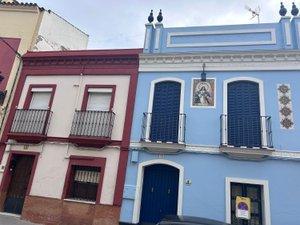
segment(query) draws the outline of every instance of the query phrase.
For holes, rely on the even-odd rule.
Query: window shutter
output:
[[[49,104],[51,96],[51,92],[33,92],[32,95],[32,97],[30,105],[30,109],[47,109],[49,108]]]
[[[110,105],[112,93],[91,92],[89,92],[89,93],[89,97],[87,105],[87,110],[102,111],[109,111],[110,109]]]

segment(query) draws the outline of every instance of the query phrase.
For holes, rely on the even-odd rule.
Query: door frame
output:
[[[262,214],[263,221],[263,225],[271,225],[270,207],[269,186],[268,181],[266,180],[260,180],[252,179],[240,178],[226,177],[225,186],[225,192],[226,198],[225,196],[226,202],[225,201],[226,209],[226,221],[227,223],[231,223],[231,183],[236,183],[251,184],[258,185],[262,186],[262,204],[263,202],[262,210],[263,216]]]
[[[181,165],[171,161],[163,159],[153,159],[155,160],[146,161],[139,164],[138,169],[137,180],[135,196],[133,214],[132,221],[133,225],[139,223],[141,206],[142,194],[143,183],[144,175],[144,168],[151,165],[160,164],[171,166],[177,168],[179,171],[178,192],[177,214],[178,215],[182,215],[183,194],[184,178],[184,167]]]
[[[37,166],[38,158],[40,153],[39,152],[15,151],[10,151],[6,164],[3,175],[0,187],[0,190],[2,194],[7,192],[8,189],[10,184],[11,178],[9,171],[10,164],[14,156],[32,156],[35,158],[34,159],[29,180],[26,192],[26,196],[28,196],[30,193],[36,168]],[[0,207],[3,211],[4,203],[6,198],[6,194],[5,197],[1,198],[3,201],[4,202],[0,202]]]
[[[180,101],[179,114],[184,114],[184,100],[185,84],[184,80],[178,78],[172,77],[165,77],[157,79],[151,81],[150,91],[149,96],[148,109],[147,113],[152,113],[154,96],[155,86],[158,83],[166,81],[170,81],[177,82],[181,84],[180,97]],[[149,141],[150,136],[151,118],[151,117],[147,117],[146,125],[146,129],[145,136],[146,141]],[[178,140],[182,140],[182,135],[183,135],[180,128],[182,125],[183,124],[179,124],[178,129]],[[180,121],[179,119],[179,123],[183,123],[185,121]]]
[[[223,81],[223,115],[227,115],[228,100],[227,98],[228,88],[228,84],[232,82],[241,81],[248,81],[256,83],[259,85],[259,91],[260,115],[262,119],[261,122],[262,135],[261,136],[261,142],[262,146],[267,146],[267,136],[265,118],[266,114],[265,113],[265,106],[264,89],[264,85],[262,80],[256,78],[250,77],[235,77],[233,78],[227,79]],[[227,129],[222,131],[222,139],[224,143],[228,143],[228,131]],[[223,126],[222,124],[223,129],[228,126],[227,125],[227,120],[223,122]]]

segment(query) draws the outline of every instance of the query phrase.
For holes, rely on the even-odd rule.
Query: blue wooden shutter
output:
[[[155,86],[153,102],[152,115],[151,126],[150,141],[174,142],[174,143],[178,142],[178,126],[179,120],[180,100],[181,84],[177,82],[171,81],[164,81],[156,84]]]
[[[261,147],[261,134],[260,111],[259,90],[259,86],[257,83],[249,81],[237,81],[228,84],[228,95],[227,97],[228,101],[227,105],[228,109],[228,144],[234,146]]]

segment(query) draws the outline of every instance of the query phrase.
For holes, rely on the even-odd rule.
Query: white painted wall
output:
[[[128,76],[99,76],[95,75],[91,76],[86,75],[81,77],[73,75],[75,76],[28,76],[26,80],[18,106],[18,108],[23,108],[24,103],[27,93],[30,84],[56,84],[57,86],[51,111],[53,112],[49,127],[48,136],[59,137],[69,137],[74,113],[76,108],[80,110],[84,93],[85,84],[114,85],[116,85],[116,90],[113,110],[116,115],[112,135],[112,140],[122,140],[123,128],[125,120],[126,109],[130,77]]]
[[[87,149],[79,148],[67,143],[52,143],[46,142],[45,144],[39,145],[32,145],[25,149],[23,145],[13,145],[10,149],[15,151],[38,152],[40,153],[30,193],[29,195],[61,199],[62,194],[69,162],[70,155],[98,157],[106,158],[106,164],[101,196],[100,203],[105,204],[112,205],[113,203],[115,186],[116,182],[118,168],[119,154],[120,152],[119,147],[107,147],[102,150],[94,149]],[[8,152],[7,151],[3,160],[7,161]]]
[[[85,49],[87,48],[88,40],[89,36],[61,17],[53,12],[44,11],[43,14],[41,24],[39,29],[37,38],[35,46],[33,48],[34,51],[57,50],[74,50]]]

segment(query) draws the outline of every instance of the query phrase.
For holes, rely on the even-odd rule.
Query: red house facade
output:
[[[66,224],[109,225],[118,224],[124,183],[134,102],[138,72],[138,57],[140,49],[108,50],[53,52],[29,52],[23,58],[23,66],[8,118],[1,141],[1,165],[0,210],[5,212],[19,214],[24,219],[39,223],[52,224]]]

